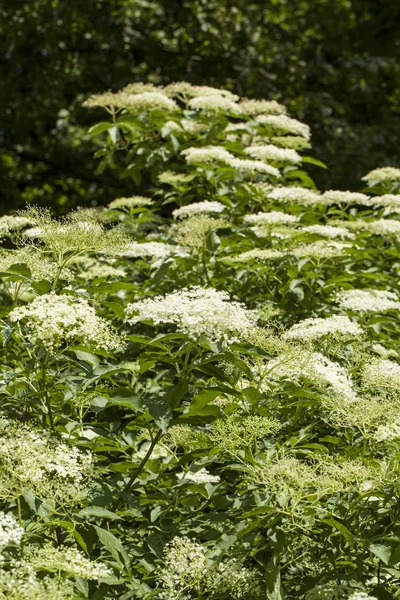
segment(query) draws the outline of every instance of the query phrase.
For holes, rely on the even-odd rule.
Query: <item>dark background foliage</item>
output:
[[[380,0],[171,0],[31,0],[6,0],[0,5],[1,64],[0,170],[1,210],[11,210],[30,202],[51,206],[60,212],[77,205],[104,204],[113,198],[134,192],[134,183],[127,179],[121,180],[111,171],[99,172],[93,157],[94,146],[84,133],[98,118],[99,113],[81,108],[81,103],[89,94],[110,89],[117,90],[129,82],[142,80],[160,84],[183,80],[193,83],[227,87],[243,96],[278,99],[288,106],[291,115],[308,123],[313,130],[313,154],[327,163],[329,171],[316,170],[312,174],[320,188],[359,189],[361,176],[374,167],[387,165],[400,166],[399,134],[400,130],[400,40],[397,35],[400,27],[400,3]]]

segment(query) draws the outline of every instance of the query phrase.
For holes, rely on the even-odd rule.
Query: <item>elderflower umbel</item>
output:
[[[347,316],[334,316],[326,318],[308,318],[294,325],[283,335],[283,339],[295,339],[308,341],[312,341],[328,335],[343,338],[352,338],[362,336],[363,332],[362,328],[357,324],[352,322]]]
[[[290,149],[282,148],[272,145],[258,145],[256,146],[251,146],[245,149],[244,152],[249,155],[255,158],[262,160],[269,160],[278,162],[291,163],[295,164],[301,162],[302,158],[295,150]]]
[[[62,571],[67,573],[84,579],[97,581],[112,576],[112,571],[107,567],[101,563],[91,561],[75,548],[65,546],[57,548],[49,544],[41,548],[35,550],[27,556],[29,562],[35,569],[56,572]]]
[[[173,211],[172,215],[175,219],[179,218],[183,218],[190,217],[194,215],[202,214],[207,213],[220,213],[224,211],[226,207],[218,201],[203,201],[201,202],[193,203],[179,208]]]
[[[258,573],[255,569],[246,567],[238,560],[233,557],[219,564],[217,572],[211,575],[213,578],[212,586],[216,591],[225,590],[230,594],[230,598],[237,600],[245,600],[249,598],[262,598],[262,590]]]
[[[266,125],[278,131],[282,131],[292,133],[300,136],[309,141],[311,134],[309,126],[295,119],[288,117],[282,114],[280,115],[260,115],[256,117],[256,121],[264,125]]]
[[[0,512],[0,550],[11,544],[19,545],[21,541],[22,537],[24,533],[24,529],[19,526],[12,514],[7,514],[3,512]]]
[[[15,308],[9,313],[9,320],[14,323],[20,322],[27,339],[30,343],[44,346],[51,353],[56,352],[63,344],[78,341],[95,349],[110,351],[117,349],[121,343],[119,338],[105,319],[97,316],[94,310],[87,301],[81,298],[69,296],[60,296],[50,293],[35,298],[29,305]]]
[[[396,294],[395,293],[383,290],[360,289],[342,290],[336,294],[336,300],[341,308],[345,310],[350,310],[354,312],[383,312],[400,309],[400,303]]]
[[[335,204],[347,205],[350,204],[359,204],[369,206],[370,204],[370,197],[364,194],[346,191],[340,191],[330,190],[323,193],[322,198],[322,202],[327,206]]]
[[[186,256],[188,251],[180,246],[159,242],[145,242],[141,243],[133,242],[127,248],[121,256],[128,258],[148,258],[156,260],[165,259],[175,255],[182,256]]]
[[[185,149],[181,153],[189,164],[196,163],[207,163],[222,162],[228,164],[236,158],[231,153],[222,147],[218,146],[206,146],[200,148],[192,147]]]
[[[381,183],[385,183],[400,182],[400,169],[391,167],[381,167],[383,168],[378,168],[371,171],[361,179],[366,182],[370,185],[375,185]]]
[[[371,198],[371,204],[375,207],[384,207],[384,215],[391,214],[391,213],[396,214],[400,214],[400,194],[385,194],[381,196],[375,196]]]
[[[191,182],[196,175],[190,174],[179,173],[168,170],[162,173],[158,176],[158,180],[163,183],[174,186],[174,187],[178,187],[187,183]]]
[[[372,233],[377,235],[390,236],[400,236],[400,221],[391,219],[380,219],[375,221],[365,222],[365,228]]]
[[[186,537],[176,537],[166,545],[164,550],[165,556],[164,560],[165,566],[158,572],[158,580],[163,588],[178,594],[179,592],[193,589],[199,592],[202,588],[204,584],[204,580],[207,573],[206,560],[206,550],[202,545],[195,542]],[[178,596],[171,596],[176,598]]]
[[[297,353],[293,352],[293,354],[285,353],[271,360],[265,367],[265,377],[261,384],[261,390],[269,391],[269,381],[289,380],[299,385],[303,381],[309,381],[311,384],[327,388],[328,393],[341,398],[346,402],[351,402],[356,399],[356,395],[353,389],[352,383],[347,374],[346,370],[340,365],[330,360],[319,352],[308,352],[303,350]]]
[[[54,578],[48,578],[38,579],[33,567],[25,562],[12,560],[10,566],[10,570],[5,570],[5,568],[0,568],[0,600],[73,600],[76,596],[73,589],[72,583],[66,580],[60,581]]]
[[[166,323],[176,324],[178,331],[185,334],[190,338],[196,340],[204,336],[214,341],[224,339],[231,344],[239,338],[244,338],[255,329],[258,318],[255,311],[251,311],[245,308],[243,304],[230,301],[227,293],[210,288],[195,287],[190,289],[186,288],[166,295],[147,299],[130,304],[127,306],[128,323],[135,324],[141,321],[149,321],[156,325]]]
[[[240,105],[242,113],[247,115],[254,116],[263,114],[268,115],[280,115],[286,113],[286,107],[273,100],[271,101],[265,100],[247,99],[241,101]]]
[[[190,248],[202,248],[205,243],[207,238],[212,231],[229,226],[229,222],[222,218],[214,218],[206,214],[200,214],[187,219],[181,220],[173,225],[170,230],[171,238],[177,243]]]
[[[327,225],[320,225],[316,224],[316,225],[307,226],[302,228],[301,231],[307,233],[315,234],[323,237],[327,237],[331,239],[340,238],[354,238],[354,234],[347,231],[346,228]]]
[[[397,391],[400,391],[400,365],[393,361],[386,359],[378,359],[376,358],[371,360],[364,366],[362,374],[362,379],[364,386],[373,387],[377,386],[386,388]]]
[[[272,166],[262,162],[262,161],[243,159],[235,158],[230,161],[229,165],[239,171],[252,173],[255,172],[259,172],[271,175],[273,177],[277,178],[281,177],[279,170]]]
[[[177,476],[179,479],[192,481],[197,484],[202,485],[209,483],[220,483],[220,477],[211,475],[204,467],[198,471],[194,472],[191,471],[183,473],[178,473]]]
[[[256,214],[246,215],[244,216],[243,221],[247,224],[251,225],[264,226],[281,224],[285,224],[289,225],[294,224],[298,222],[298,217],[296,216],[277,211],[271,211],[267,213],[261,212]]]
[[[130,197],[124,197],[118,198],[109,203],[108,207],[112,209],[128,209],[126,210],[142,207],[150,206],[154,204],[153,200],[149,198],[141,196],[134,196]]]
[[[291,250],[289,252],[297,258],[305,258],[328,259],[342,255],[347,249],[352,247],[348,244],[332,241],[319,240],[313,243],[299,246]]]
[[[238,96],[227,90],[215,88],[208,86],[194,86],[187,82],[175,82],[170,84],[169,84],[163,88],[163,92],[169,96],[174,97],[189,97],[193,98],[201,96],[202,97],[211,96],[215,95],[224,97],[234,101],[239,100]]]
[[[141,111],[142,110],[158,110],[175,111],[179,108],[175,101],[159,91],[151,91],[149,92],[144,92],[137,94],[125,94],[125,107],[129,110]]]
[[[0,217],[0,225],[5,225],[9,231],[16,231],[33,224],[31,220],[27,218],[21,216],[9,215],[4,215]]]
[[[267,193],[268,198],[286,204],[297,204],[307,206],[311,206],[322,203],[321,195],[307,188],[295,187],[278,187]]]
[[[37,281],[45,279],[48,280],[54,278],[57,272],[58,268],[56,263],[48,259],[40,252],[33,248],[22,248],[10,251],[0,252],[0,272],[6,272],[12,265],[21,264],[26,264],[30,271],[32,279]],[[67,268],[63,273],[64,280],[71,278],[71,273]]]
[[[28,236],[38,238],[39,242],[43,244],[58,257],[68,253],[77,253],[85,251],[102,252],[109,255],[117,254],[123,250],[129,241],[128,236],[120,228],[106,229],[93,214],[89,218],[83,210],[78,210],[65,216],[60,220],[53,219],[49,211],[31,206],[20,214],[38,223],[34,233],[29,230],[24,231],[24,236]]]
[[[281,251],[273,249],[252,249],[254,250],[247,251],[235,256],[227,257],[223,259],[223,262],[230,265],[240,264],[249,262],[254,261],[265,262],[269,260],[274,260],[283,258],[286,254]]]
[[[214,95],[199,96],[190,100],[188,104],[191,109],[198,110],[203,110],[204,112],[219,113],[225,113],[240,114],[241,110],[240,106],[236,103],[229,99],[217,94],[212,94]]]
[[[84,495],[87,482],[93,477],[93,455],[89,452],[83,452],[76,448],[54,439],[47,434],[19,425],[17,429],[10,423],[3,421],[2,426],[4,432],[0,433],[0,458],[2,466],[0,477],[0,497],[4,499],[11,499],[19,495],[23,488],[29,488],[37,498],[51,498],[65,504],[78,501]]]

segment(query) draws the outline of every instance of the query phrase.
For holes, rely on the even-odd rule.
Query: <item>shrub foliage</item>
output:
[[[137,84],[88,98],[86,107],[103,107],[105,118],[91,129],[101,167],[145,185],[147,196],[118,197],[103,209],[80,209],[59,220],[43,209],[34,208],[0,219],[1,240],[2,347],[0,445],[0,598],[98,600],[102,598],[141,599],[357,599],[397,597],[400,579],[399,467],[400,409],[400,371],[398,347],[400,170],[382,167],[366,175],[364,192],[318,191],[303,166],[325,167],[309,154],[310,128],[287,115],[284,106],[272,101],[241,99],[228,91],[179,83],[165,87]]]

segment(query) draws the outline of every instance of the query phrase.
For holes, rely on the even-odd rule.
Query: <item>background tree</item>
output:
[[[108,88],[118,89],[132,81],[145,80],[160,84],[181,80],[230,88],[242,95],[283,100],[293,115],[310,124],[313,132],[313,153],[327,163],[329,170],[311,172],[320,187],[358,189],[360,177],[376,165],[400,165],[399,136],[400,42],[396,39],[400,18],[400,5],[372,0],[336,0],[247,2],[243,0],[95,0],[63,2],[59,0],[12,0],[0,7],[2,89],[0,93],[2,116],[0,125],[2,210],[11,209],[29,202],[50,205],[61,211],[76,205],[103,203],[135,190],[135,184],[129,179],[121,180],[111,171],[100,173],[93,158],[94,145],[84,132],[99,116],[82,108],[81,103],[88,95]]]

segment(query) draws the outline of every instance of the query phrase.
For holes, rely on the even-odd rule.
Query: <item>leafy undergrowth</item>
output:
[[[400,170],[382,167],[365,176],[365,193],[330,191],[320,194],[303,168],[306,163],[324,166],[309,155],[309,127],[287,116],[284,107],[272,101],[241,100],[229,92],[181,83],[161,88],[136,83],[116,94],[108,93],[89,98],[87,106],[105,108],[110,118],[93,127],[102,168],[114,169],[115,176],[132,177],[138,195],[114,200],[107,208],[81,209],[60,220],[35,207],[0,218],[1,241],[2,347],[0,445],[0,598],[36,600],[89,599],[283,599],[394,598],[400,594],[400,502],[399,498],[400,384],[398,337],[400,246]]]

